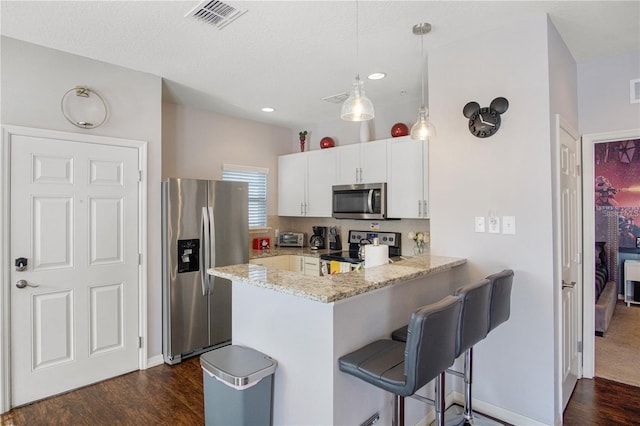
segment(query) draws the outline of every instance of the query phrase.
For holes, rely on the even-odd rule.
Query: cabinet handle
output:
[[[422,204],[421,200],[418,200],[418,217],[422,217]]]
[[[425,200],[422,201],[423,205],[423,217],[425,217],[425,219],[428,215],[427,205],[427,201]]]
[[[562,280],[562,288],[574,288],[576,284],[576,282],[574,281],[568,282],[564,280]]]

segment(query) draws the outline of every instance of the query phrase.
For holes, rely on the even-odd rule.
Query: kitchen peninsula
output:
[[[274,384],[273,424],[282,425],[309,425],[360,424],[375,413],[379,413],[383,424],[389,424],[391,417],[391,395],[339,371],[337,361],[339,357],[379,338],[388,338],[392,330],[407,323],[411,312],[420,306],[434,302],[456,290],[467,278],[466,259],[426,255],[408,258],[389,264],[331,276],[315,277],[253,264],[234,265],[209,269],[210,274],[231,280],[233,284],[232,325],[233,344],[251,347],[276,359],[278,363]],[[407,402],[407,421],[418,422],[433,408],[426,405]]]

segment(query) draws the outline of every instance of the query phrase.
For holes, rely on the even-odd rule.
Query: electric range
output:
[[[399,257],[401,254],[401,234],[393,232],[358,231],[350,230],[348,239],[349,245],[349,250],[340,252],[331,252],[320,256],[321,260],[331,261],[331,260],[356,264],[363,262],[363,258],[359,256],[360,245],[373,243],[373,238],[378,238],[379,244],[383,244],[389,246],[389,258]]]

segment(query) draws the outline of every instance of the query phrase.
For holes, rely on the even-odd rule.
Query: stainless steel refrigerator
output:
[[[229,343],[231,339],[231,281],[206,274],[209,267],[248,263],[248,184],[243,182],[217,181],[171,178],[162,183],[162,253],[163,257],[162,286],[163,308],[163,354],[166,364],[176,364],[186,358]]]

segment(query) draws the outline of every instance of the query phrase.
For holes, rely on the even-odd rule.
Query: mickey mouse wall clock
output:
[[[463,115],[469,119],[468,126],[470,133],[479,138],[484,138],[492,136],[499,130],[501,123],[501,116],[508,108],[509,104],[507,99],[503,97],[498,97],[491,102],[489,107],[480,107],[477,102],[470,102],[465,105],[463,109]]]

